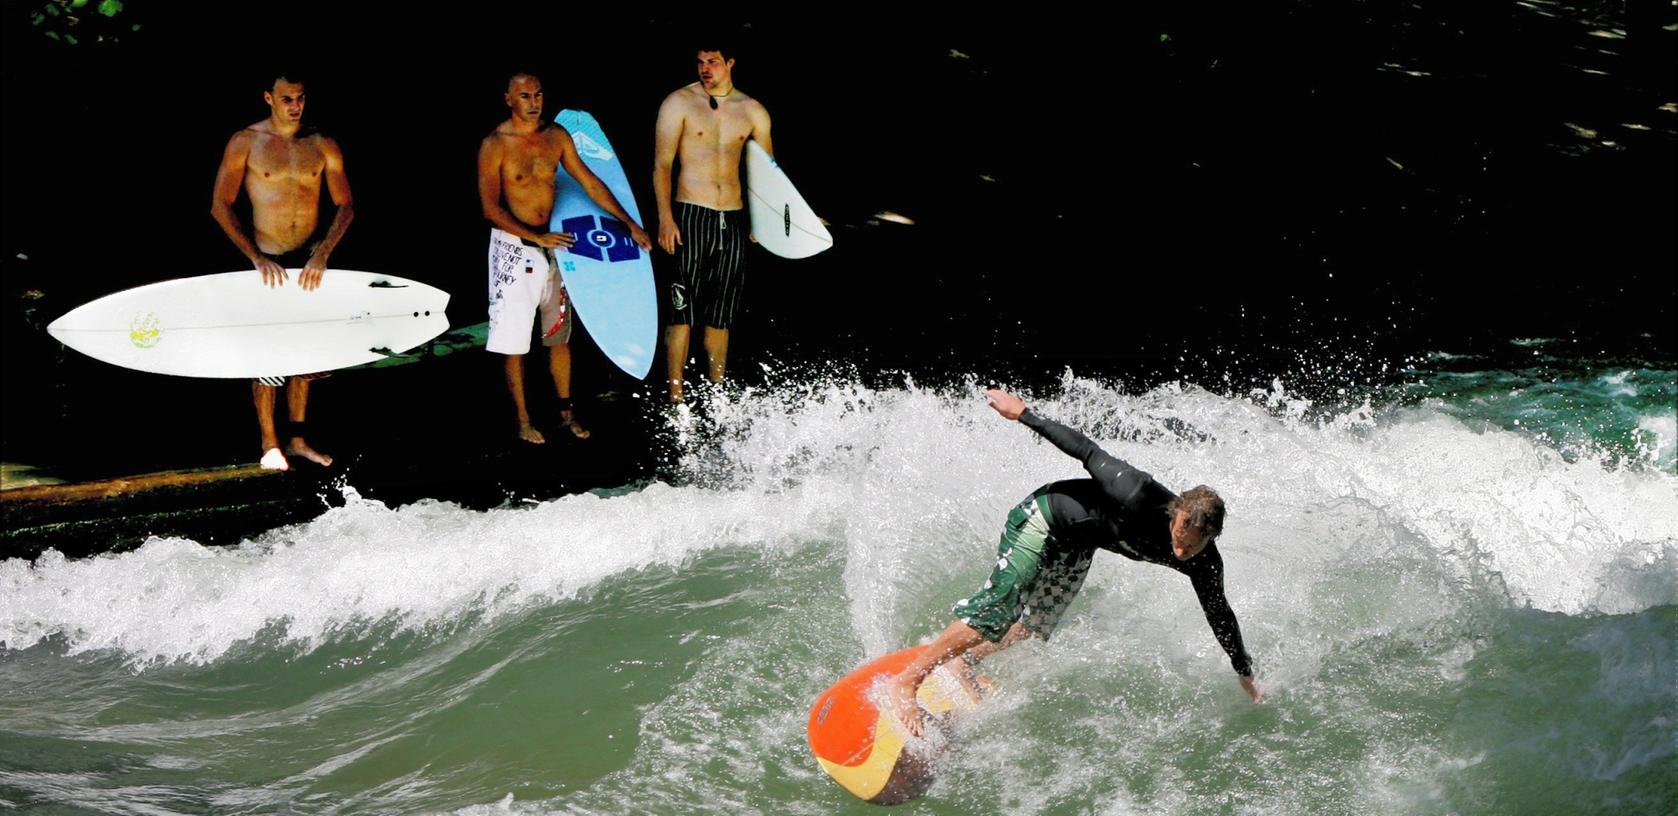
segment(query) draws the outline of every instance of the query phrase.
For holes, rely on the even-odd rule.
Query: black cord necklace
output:
[[[734,93],[734,89],[731,88],[729,92],[721,95],[711,95],[707,90],[707,95],[709,99],[710,109],[715,110],[719,109],[719,104],[717,100],[720,98],[726,98],[730,96]]]

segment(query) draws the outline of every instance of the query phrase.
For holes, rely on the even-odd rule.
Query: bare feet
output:
[[[980,684],[980,680],[972,666],[962,665],[952,669],[951,674],[956,677],[959,683],[969,696],[974,704],[982,702],[985,691]]]
[[[528,422],[520,422],[518,428],[518,436],[523,441],[535,445],[545,444],[545,437]]]
[[[565,409],[560,412],[561,418],[561,425],[568,430],[578,439],[586,439],[590,437],[592,433],[585,429],[576,421],[573,410],[569,409]]]
[[[669,384],[670,388],[669,395],[669,400],[671,404],[676,405],[683,404],[685,401],[683,385],[681,381],[677,380],[672,380]]]
[[[333,461],[331,457],[321,453],[312,448],[300,437],[294,437],[287,447],[287,453],[294,456],[300,456],[323,467],[330,467]]]
[[[278,447],[273,447],[266,450],[260,461],[260,465],[263,469],[268,470],[286,471],[289,470],[289,463]]]
[[[917,737],[922,734],[922,715],[917,698],[918,684],[908,675],[899,675],[890,680],[887,687],[888,703],[900,722],[911,735]]]

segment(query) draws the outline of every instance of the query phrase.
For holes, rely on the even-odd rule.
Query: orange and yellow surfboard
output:
[[[915,646],[872,660],[846,675],[817,698],[810,711],[807,732],[811,748],[822,768],[839,784],[858,798],[877,804],[897,804],[922,795],[932,783],[932,758],[924,752],[903,750],[909,737],[893,712],[880,710],[870,699],[877,679],[900,672],[927,647]],[[922,707],[935,717],[976,706],[972,697],[944,666],[927,678],[917,694]]]

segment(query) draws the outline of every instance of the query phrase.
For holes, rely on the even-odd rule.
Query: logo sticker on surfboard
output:
[[[135,316],[130,325],[130,339],[134,346],[143,349],[149,349],[157,345],[161,338],[161,321],[153,312]]]
[[[600,261],[612,263],[632,261],[641,258],[641,251],[634,243],[626,226],[616,219],[602,216],[585,215],[564,219],[559,230],[579,237],[577,241],[567,249],[570,253]]]
[[[616,158],[611,151],[585,134],[580,132],[572,134],[575,146],[580,154],[600,161],[611,161]]]

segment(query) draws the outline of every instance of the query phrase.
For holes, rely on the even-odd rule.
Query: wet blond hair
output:
[[[1197,485],[1169,502],[1166,510],[1173,518],[1180,510],[1187,513],[1187,523],[1192,528],[1200,530],[1203,536],[1209,541],[1216,539],[1221,532],[1225,516],[1225,503],[1215,490],[1205,485]]]

